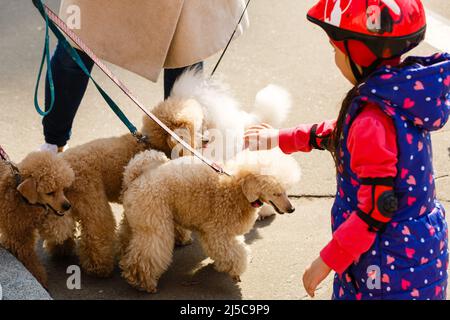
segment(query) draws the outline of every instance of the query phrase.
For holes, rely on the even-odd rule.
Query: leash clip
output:
[[[226,172],[220,165],[214,162],[210,164],[213,169],[219,174],[221,175],[232,176]]]
[[[20,172],[16,165],[11,162],[10,160],[6,160],[5,162],[10,168],[11,172],[14,176],[16,184],[16,186],[19,186],[22,181],[22,176],[21,178]]]
[[[147,144],[148,142],[148,137],[137,131],[134,131],[132,134],[135,139],[139,142],[137,143]]]
[[[0,159],[4,161],[5,164],[9,166],[12,174],[13,174],[16,181],[16,185],[19,186],[22,181],[22,180],[19,169],[18,168],[10,159],[10,158],[4,149],[0,146]]]

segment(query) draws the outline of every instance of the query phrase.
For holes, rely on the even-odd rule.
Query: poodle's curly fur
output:
[[[148,117],[144,117],[141,133],[148,138],[146,143],[138,142],[130,133],[122,136],[100,139],[69,149],[62,154],[62,158],[70,164],[75,173],[75,181],[67,192],[67,196],[72,204],[71,216],[66,219],[73,219],[79,223],[80,229],[80,237],[78,252],[81,266],[87,273],[101,277],[110,276],[113,270],[117,243],[116,238],[116,224],[111,207],[110,202],[120,203],[120,195],[122,184],[123,170],[133,156],[146,149],[154,149],[159,150],[170,156],[172,152],[173,142],[169,135]],[[187,129],[188,130],[196,126],[201,126],[201,108],[192,100],[183,100],[170,98],[153,109],[154,114],[170,128],[175,131]],[[52,253],[69,253],[73,246],[75,234],[74,232],[63,245],[48,240],[47,247]]]
[[[245,109],[234,96],[228,85],[220,79],[207,77],[195,67],[183,73],[176,81],[171,93],[172,97],[180,99],[193,99],[202,106],[204,119],[201,133],[204,137],[204,141],[209,141],[202,150],[203,155],[217,163],[222,164],[236,156],[243,148],[243,136],[246,129],[253,125],[265,123],[277,128],[282,126],[282,124],[287,118],[292,106],[291,96],[284,88],[271,84],[262,89],[256,94],[253,106],[249,113]],[[276,213],[269,207],[263,207],[259,212],[259,218],[263,219]]]
[[[80,227],[80,237],[78,252],[81,266],[87,273],[102,277],[108,277],[113,272],[116,249],[116,224],[109,202],[121,203],[120,195],[124,167],[139,152],[150,149],[161,151],[169,158],[190,155],[168,134],[154,122],[145,115],[141,133],[148,138],[146,143],[140,143],[130,134],[112,138],[98,139],[83,145],[67,150],[62,156],[70,165],[75,173],[75,180],[71,188],[67,192],[67,196],[72,204],[71,214],[64,219],[77,221]],[[166,100],[157,105],[152,111],[163,123],[178,134],[194,148],[199,149],[202,145],[202,134],[211,122],[206,119],[209,110],[215,114],[219,106],[211,101],[218,101],[220,97],[213,100],[202,100],[200,96],[186,96],[174,94],[179,91],[175,89],[173,94]],[[69,254],[74,247],[75,232],[63,242],[46,241],[46,246],[51,254]],[[175,229],[177,243],[182,245],[190,243],[190,233],[177,225]],[[177,87],[186,83],[197,83],[188,75],[178,80]],[[61,225],[64,221],[53,221]],[[204,96],[208,95],[202,91]],[[215,117],[218,122],[221,120]]]
[[[48,242],[60,244],[72,234],[75,227],[74,221],[69,217],[63,218],[59,216],[70,208],[70,204],[65,197],[64,190],[70,187],[74,179],[74,173],[67,162],[60,157],[47,152],[35,152],[30,154],[17,166],[20,172],[21,181],[18,183],[9,165],[3,161],[0,162],[0,221],[0,244],[16,256],[41,284],[47,286],[47,277],[45,269],[39,260],[35,251],[35,247],[39,236]]]
[[[299,171],[297,163],[288,156],[276,157],[271,152],[272,158],[279,167],[265,165],[260,161],[252,162],[246,157],[238,157],[228,169],[233,172],[232,176],[219,175],[193,157],[186,157],[170,161],[161,153],[154,151],[145,151],[134,158],[127,167],[124,174],[124,189],[123,194],[124,216],[120,230],[121,248],[120,265],[123,277],[134,287],[149,292],[156,292],[158,279],[171,263],[176,231],[174,225],[178,224],[184,228],[197,232],[204,250],[215,262],[215,268],[221,272],[228,272],[236,281],[245,270],[248,262],[248,250],[241,237],[252,228],[257,217],[257,209],[253,206],[256,201],[272,204],[280,213],[292,212],[293,208],[282,184],[278,181],[276,172],[270,172],[269,167],[281,173],[280,167],[293,173]]]

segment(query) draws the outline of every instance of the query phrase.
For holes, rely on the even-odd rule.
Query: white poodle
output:
[[[224,83],[219,80],[205,77],[196,69],[191,69],[182,74],[175,83],[170,97],[184,99],[193,99],[202,106],[204,114],[203,128],[197,128],[208,143],[203,150],[204,155],[218,163],[223,164],[227,160],[232,158],[243,149],[243,132],[250,126],[262,123],[266,123],[274,127],[280,127],[285,120],[291,108],[291,97],[285,89],[272,84],[259,91],[256,96],[253,109],[249,112],[245,111]]]

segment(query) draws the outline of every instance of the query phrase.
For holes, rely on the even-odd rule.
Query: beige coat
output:
[[[64,21],[69,22],[75,27],[79,21],[80,28],[74,30],[80,37],[100,58],[138,74],[152,81],[157,80],[162,68],[174,68],[191,65],[205,59],[224,48],[230,38],[245,7],[245,0],[87,0],[62,0],[60,15]],[[248,25],[247,15],[238,29],[237,35],[241,34]],[[75,14],[79,7],[80,20]]]

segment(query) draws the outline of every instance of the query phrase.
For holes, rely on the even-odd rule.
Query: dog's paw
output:
[[[134,284],[136,285],[132,285],[135,289],[139,291],[144,292],[151,294],[157,294],[158,292],[158,291],[157,287],[153,286],[146,287],[138,284]]]
[[[86,263],[82,263],[82,267],[83,271],[92,276],[98,277],[101,278],[108,278],[112,276],[114,267],[114,264],[106,264],[102,265]]]
[[[155,294],[158,293],[157,285],[143,283],[139,281],[136,279],[126,279],[129,284],[134,288],[139,291],[144,292],[151,294]]]
[[[146,289],[146,292],[152,294],[157,294],[158,292],[158,291],[157,287],[152,288]]]
[[[151,294],[155,294],[159,291],[157,289],[158,283],[158,279],[152,277],[147,271],[143,270],[138,267],[134,265],[130,266],[125,264],[122,260],[119,265],[122,270],[121,276],[126,280],[129,285],[137,290],[142,292],[146,292]]]

